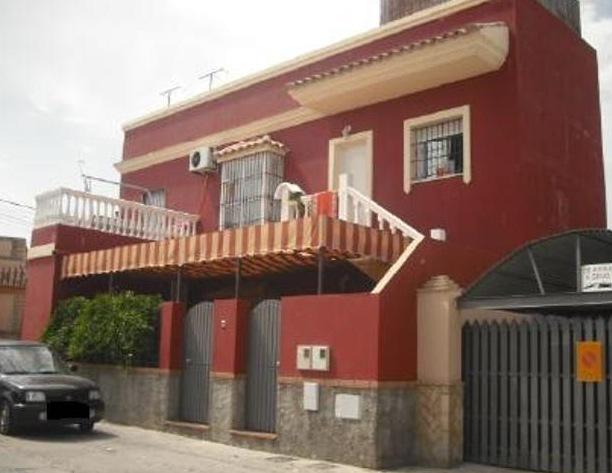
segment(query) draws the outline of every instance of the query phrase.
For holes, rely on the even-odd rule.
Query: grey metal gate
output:
[[[279,324],[280,302],[276,300],[263,300],[251,311],[249,319],[248,354],[246,394],[247,401],[246,410],[246,428],[251,431],[266,432],[275,432],[276,426],[277,386],[277,374],[279,335]]]
[[[210,390],[210,372],[212,357],[213,302],[202,302],[191,308],[186,315],[184,323],[184,361],[181,390],[181,419],[188,422],[201,423],[208,422]]]
[[[612,365],[612,318],[583,318],[571,319],[543,318],[528,322],[468,324],[463,328],[463,375],[465,386],[464,456],[466,460],[479,463],[550,472],[603,473],[612,471],[612,380],[610,372]],[[580,341],[598,341],[602,343],[604,356],[604,381],[599,383],[583,383],[576,380],[576,344]]]

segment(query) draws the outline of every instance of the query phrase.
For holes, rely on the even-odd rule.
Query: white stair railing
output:
[[[394,235],[398,230],[406,237],[415,240],[423,240],[423,235],[404,221],[381,206],[354,188],[349,185],[349,176],[344,174],[339,177],[339,189],[338,193],[339,205],[339,218],[346,221],[370,227],[375,223],[380,230],[389,229]]]
[[[374,288],[373,293],[380,293],[396,273],[404,264],[417,247],[424,240],[424,235],[401,219],[378,204],[357,190],[350,186],[350,177],[346,174],[341,174],[339,178],[338,203],[338,213],[340,219],[354,223],[371,227],[376,224],[380,230],[388,229],[394,234],[399,231],[404,237],[412,239],[404,251]]]
[[[161,240],[195,235],[197,223],[199,219],[197,215],[146,205],[136,202],[96,195],[64,188],[60,188],[42,194],[36,197],[36,210],[34,220],[34,229],[59,224],[95,230],[119,235],[152,240]]]

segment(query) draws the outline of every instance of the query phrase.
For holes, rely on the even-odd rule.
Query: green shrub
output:
[[[63,356],[67,356],[74,325],[78,315],[82,312],[83,308],[89,301],[83,297],[74,297],[66,300],[60,301],[42,338],[42,340],[50,346],[54,350]]]
[[[67,305],[79,306],[76,318],[64,317],[59,308],[49,328],[51,335],[49,339],[53,339],[56,333],[61,334],[69,333],[68,340],[61,338],[64,355],[73,360],[101,363],[139,365],[155,362],[157,357],[158,317],[161,298],[157,296],[137,295],[131,292],[116,294],[105,294],[99,295],[78,305],[74,298],[64,302]],[[62,328],[55,328],[55,324]]]

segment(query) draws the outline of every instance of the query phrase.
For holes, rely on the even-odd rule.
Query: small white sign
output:
[[[587,292],[612,291],[612,263],[602,264],[586,265],[582,266],[582,291]]]
[[[358,420],[361,416],[360,409],[360,395],[336,394],[335,399],[335,415],[337,418],[344,419]]]
[[[304,409],[307,411],[319,411],[319,384],[312,382],[305,382],[303,386],[303,397]]]

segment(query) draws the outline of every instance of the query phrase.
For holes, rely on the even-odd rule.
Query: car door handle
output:
[[[192,360],[190,358],[186,358],[188,359],[185,359],[185,363],[188,364],[190,364]]]

